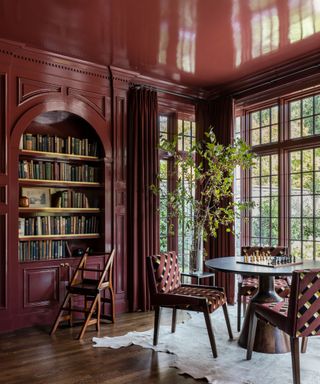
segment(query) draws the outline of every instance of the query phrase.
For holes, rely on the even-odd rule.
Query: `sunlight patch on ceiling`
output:
[[[191,73],[195,73],[195,52],[197,20],[197,13],[196,2],[189,0],[179,0],[179,31],[178,35],[177,56],[177,67],[181,70],[185,72]]]

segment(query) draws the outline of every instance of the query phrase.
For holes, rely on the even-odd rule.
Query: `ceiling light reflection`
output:
[[[197,26],[196,22],[197,12],[196,3],[192,0],[179,0],[179,31],[178,35],[177,56],[177,67],[184,72],[195,73],[195,54],[196,30]]]

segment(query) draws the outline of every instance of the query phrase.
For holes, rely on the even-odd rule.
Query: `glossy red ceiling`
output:
[[[62,54],[105,65],[112,65],[136,71],[148,76],[156,77],[186,85],[210,89],[291,60],[320,49],[320,0],[315,0],[0,0],[0,37],[6,39],[25,43],[29,46]]]

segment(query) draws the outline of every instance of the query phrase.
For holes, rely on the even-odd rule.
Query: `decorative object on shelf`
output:
[[[19,199],[19,206],[22,207],[29,207],[29,198],[26,196],[21,196]]]
[[[175,219],[182,220],[186,223],[187,230],[193,232],[193,250],[190,256],[190,267],[197,271],[202,271],[204,255],[203,242],[210,236],[216,237],[219,226],[224,226],[227,232],[234,232],[232,227],[236,217],[244,210],[250,207],[252,203],[234,200],[233,185],[235,168],[248,169],[253,165],[254,154],[250,151],[250,147],[241,139],[235,140],[233,144],[225,146],[218,143],[212,127],[205,134],[205,139],[190,147],[190,149],[183,152],[177,150],[177,139],[170,141],[162,139],[160,145],[160,150],[164,151],[168,156],[174,159],[174,172],[178,174],[176,185],[173,191],[162,190],[153,184],[151,188],[155,193],[161,195],[167,203],[168,219],[169,230],[173,233],[173,223]],[[184,206],[189,208],[190,216],[184,216]],[[164,175],[158,175],[160,187]],[[181,174],[185,176],[182,179]]]
[[[49,188],[27,188],[23,187],[22,189],[21,187],[21,195],[29,199],[29,207],[35,207],[33,208],[40,207],[50,207],[50,197]]]
[[[76,248],[78,249],[74,249],[72,253],[73,256],[79,257],[83,256],[85,252],[84,249],[80,248]]]

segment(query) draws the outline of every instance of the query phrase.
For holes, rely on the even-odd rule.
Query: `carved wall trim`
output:
[[[62,87],[56,84],[52,84],[45,82],[38,81],[25,78],[18,78],[18,105],[20,105],[24,102],[34,97],[35,97],[50,93],[62,93]]]
[[[107,71],[107,67],[93,63],[49,52],[28,47],[24,44],[6,40],[4,39],[0,39],[0,54],[8,56],[14,59],[30,63],[42,65],[70,72],[78,73],[82,75],[109,80],[110,78]]]
[[[97,93],[78,89],[70,87],[68,87],[67,90],[67,95],[71,95],[81,100],[96,110],[101,116],[105,118],[106,116],[106,98],[104,95]]]

